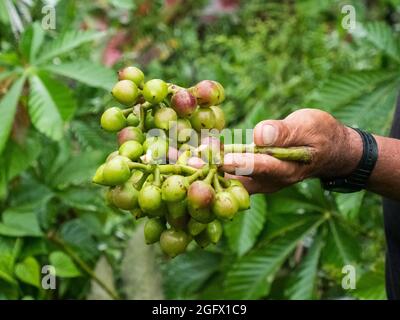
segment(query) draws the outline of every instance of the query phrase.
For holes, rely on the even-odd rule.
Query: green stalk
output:
[[[275,147],[265,147],[255,146],[251,144],[225,144],[224,147],[224,153],[253,153],[266,154],[281,160],[302,162],[305,163],[310,163],[312,160],[312,151],[310,147],[291,147],[287,148]]]
[[[144,133],[145,129],[145,121],[147,112],[146,111],[142,104],[139,110],[140,110],[139,113],[140,111],[139,120],[139,127]]]
[[[152,172],[153,170],[151,166],[152,165],[148,165],[136,162],[129,162],[128,165],[131,170],[134,169],[140,170],[146,172]]]
[[[213,184],[214,188],[217,193],[223,191],[223,189],[220,184],[218,177],[218,176],[216,173],[213,178]]]
[[[213,168],[210,169],[205,179],[204,180],[207,184],[211,184],[215,175],[216,175],[217,169],[213,167]]]
[[[133,110],[133,107],[129,107],[131,108],[123,109],[122,111],[124,115],[124,116],[128,116]]]
[[[162,186],[161,185],[161,177],[160,170],[159,166],[156,165],[154,169],[153,175],[154,173],[154,179],[153,184],[158,187]]]
[[[230,186],[230,182],[226,179],[223,177],[219,175],[217,175],[218,177],[218,181],[219,179],[220,185],[221,183],[223,187],[226,188]]]

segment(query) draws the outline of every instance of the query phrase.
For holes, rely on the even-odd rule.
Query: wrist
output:
[[[361,137],[359,133],[353,129],[346,126],[345,129],[345,143],[342,150],[340,150],[339,155],[342,159],[341,163],[342,167],[338,172],[338,176],[345,176],[351,173],[355,170],[359,163],[363,153],[363,142]]]

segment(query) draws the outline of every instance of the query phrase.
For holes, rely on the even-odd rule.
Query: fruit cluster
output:
[[[101,125],[105,131],[117,132],[119,148],[108,156],[105,162],[96,171],[93,182],[110,187],[105,196],[109,204],[124,210],[129,210],[136,218],[149,217],[143,230],[146,243],[151,244],[159,241],[161,248],[168,256],[173,257],[184,252],[192,239],[202,248],[219,241],[222,234],[221,221],[232,219],[238,211],[248,209],[250,204],[249,194],[238,180],[226,180],[218,170],[224,148],[216,134],[225,127],[224,113],[219,106],[225,99],[224,87],[216,81],[205,80],[188,89],[156,79],[145,82],[143,72],[135,67],[127,67],[119,72],[119,80],[111,91],[116,100],[127,107],[124,109],[113,107],[106,110],[101,117]]]

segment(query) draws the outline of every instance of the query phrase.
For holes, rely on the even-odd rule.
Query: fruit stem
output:
[[[154,179],[153,184],[158,187],[162,186],[161,185],[161,181],[160,170],[159,166],[156,165],[154,169],[153,175],[154,173]]]
[[[223,191],[223,189],[220,184],[218,177],[218,176],[216,173],[213,178],[213,183],[214,189],[215,189],[217,193]]]
[[[134,169],[135,169],[147,172],[152,172],[153,170],[151,166],[152,165],[148,165],[136,162],[129,162],[128,165],[131,170]]]
[[[255,153],[266,154],[281,160],[302,162],[305,163],[310,163],[312,160],[312,151],[310,147],[291,147],[287,148],[275,147],[264,147],[256,146],[253,144],[225,144],[224,147],[224,153]]]
[[[217,175],[218,177],[218,181],[219,179],[220,185],[221,183],[223,187],[226,188],[230,186],[230,182],[226,179],[223,177],[219,175]]]
[[[186,174],[191,175],[197,172],[198,169],[185,165],[167,164],[165,165],[160,165],[159,168],[161,173],[168,174]]]
[[[204,180],[207,184],[211,184],[212,181],[214,176],[215,176],[217,169],[213,167],[209,170],[209,171],[205,179]]]
[[[133,107],[129,107],[131,108],[123,109],[122,111],[124,115],[125,116],[129,115],[133,110]]]
[[[146,111],[142,104],[139,109],[139,127],[144,133],[145,127],[145,121],[147,112]]]
[[[201,169],[199,169],[193,174],[187,177],[186,178],[189,184],[190,184],[196,180],[200,177],[202,177],[207,174],[209,173],[210,169],[209,165],[205,166]]]

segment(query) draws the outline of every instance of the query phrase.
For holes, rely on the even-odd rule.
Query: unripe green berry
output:
[[[139,219],[144,217],[146,216],[146,212],[145,214],[140,208],[136,208],[130,211],[132,215],[135,219]]]
[[[185,252],[187,246],[190,240],[190,238],[184,231],[180,230],[176,230],[170,229],[171,230],[166,230],[161,234],[160,241],[160,246],[163,252],[172,258],[180,254]]]
[[[239,211],[248,209],[250,206],[250,197],[247,191],[244,187],[238,185],[234,185],[229,187],[226,191],[230,192],[235,198],[237,200],[239,207]]]
[[[201,223],[196,220],[192,218],[191,217],[188,223],[188,232],[193,236],[195,236],[201,233],[207,226],[207,224]]]
[[[122,157],[119,156],[112,159],[106,163],[103,170],[103,174],[104,182],[109,185],[117,185],[121,184],[125,182],[129,179],[131,174],[130,171],[129,167],[126,160]]]
[[[176,202],[181,201],[186,198],[187,188],[188,190],[189,185],[186,178],[184,176],[176,175],[172,175],[165,180],[162,185],[162,199],[165,201],[172,202]]]
[[[101,125],[104,130],[111,132],[115,132],[120,130],[124,128],[127,124],[126,119],[121,109],[120,109],[116,107],[113,107],[108,109],[102,114],[101,119]]]
[[[220,83],[216,81],[211,81],[217,86],[218,90],[218,97],[216,105],[217,104],[221,104],[225,99],[225,91],[223,87]]]
[[[165,130],[167,130],[175,124],[177,120],[177,115],[175,111],[171,108],[166,107],[164,108],[160,108],[155,112],[154,117],[154,123],[156,127]]]
[[[201,223],[208,223],[214,220],[215,218],[210,208],[197,208],[193,207],[189,202],[188,204],[188,210],[191,217],[197,221]]]
[[[152,244],[158,242],[162,233],[166,228],[165,225],[160,218],[152,218],[148,220],[147,221],[144,227],[144,235],[146,244]]]
[[[133,140],[129,140],[131,141],[127,141],[120,146],[119,150],[119,154],[128,158],[134,161],[138,160],[143,153],[143,149],[142,145],[138,142]]]
[[[151,111],[147,112],[145,120],[145,127],[146,131],[150,131],[148,130],[155,128],[154,117],[155,116],[153,116]]]
[[[116,100],[123,104],[128,105],[135,103],[137,98],[139,94],[139,90],[136,84],[133,82],[129,80],[122,80],[118,82],[117,82],[113,88],[112,90],[112,94]]]
[[[133,183],[127,182],[125,184],[118,186],[115,187],[112,191],[112,198],[113,204],[117,207],[121,209],[127,210],[131,210],[135,209],[138,205],[138,199],[139,191],[134,188],[132,184]]]
[[[102,185],[108,185],[105,183],[104,176],[103,176],[105,164],[101,164],[97,169],[94,176],[93,175],[92,182],[94,183]]]
[[[215,220],[207,224],[206,232],[208,237],[213,244],[215,244],[220,240],[223,231],[221,222],[217,220]]]
[[[153,79],[148,81],[144,84],[144,86],[142,92],[142,94],[146,101],[147,101],[153,104],[159,103],[165,99],[168,94],[168,87],[166,83],[162,80],[158,79]]]
[[[139,125],[140,121],[139,117],[137,117],[134,113],[130,113],[127,118],[127,122],[128,126],[130,126],[137,127],[135,126]]]
[[[230,193],[226,191],[221,191],[223,192],[218,192],[215,197],[215,199],[212,205],[212,211],[215,215],[218,218],[226,220],[231,220],[237,212],[239,210],[239,206],[237,201],[234,196]]]
[[[193,114],[190,119],[192,126],[195,130],[199,132],[203,129],[211,129],[215,127],[215,124],[216,120],[214,112],[209,108],[198,108]]]
[[[211,242],[207,234],[206,230],[203,230],[203,231],[194,237],[195,242],[203,249],[207,247],[210,243]]]
[[[146,148],[146,153],[151,153],[153,160],[163,160],[167,158],[168,148],[168,143],[165,139],[160,137],[156,137],[152,142],[150,142]]]
[[[144,77],[144,76],[143,72],[139,69],[135,67],[131,66],[132,67],[127,67],[123,69],[118,72],[118,76],[119,80],[129,80],[135,83],[139,87],[143,85]]]
[[[187,205],[185,201],[180,201],[178,202],[168,202],[167,204],[168,212],[166,216],[168,224],[172,227],[176,229],[186,229],[190,216],[187,213]]]
[[[147,185],[146,185],[140,190],[138,200],[139,205],[142,210],[146,212],[154,212],[160,208],[162,204],[161,192],[160,188],[154,185],[149,184]]]
[[[220,107],[216,106],[212,106],[209,108],[213,111],[215,118],[215,124],[214,128],[220,131],[224,129],[226,123],[225,121],[225,117],[224,113]]]

